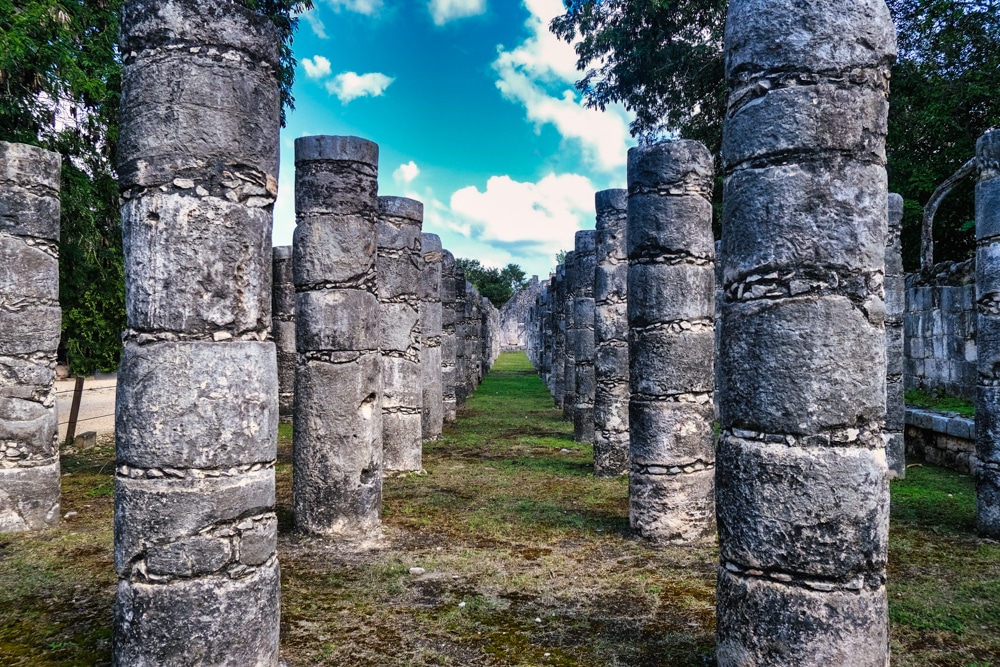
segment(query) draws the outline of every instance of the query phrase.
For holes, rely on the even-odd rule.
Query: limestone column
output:
[[[58,452],[58,423],[53,383],[61,326],[59,288],[60,189],[61,155],[29,145],[0,142],[0,534],[39,529],[58,524],[60,511],[60,464]]]
[[[466,289],[468,284],[462,267],[456,264],[454,268],[454,298],[455,320],[455,397],[456,411],[465,407],[466,400],[469,394],[468,379],[469,358],[468,343],[469,336],[468,317],[468,297]]]
[[[424,233],[422,239],[421,303],[420,308],[421,343],[420,357],[422,384],[422,436],[424,440],[439,440],[442,434],[443,414],[442,355],[441,341],[442,337],[442,307],[441,298],[442,276],[442,245],[439,235]]]
[[[298,362],[296,381],[293,477],[293,505],[296,527],[310,533],[333,536],[364,535],[380,526],[383,461],[382,379],[379,346],[380,337],[376,271],[378,145],[362,138],[337,136],[309,136],[295,140],[296,227],[293,239]]]
[[[121,12],[123,70],[118,174],[121,191],[127,322],[117,384],[114,561],[118,577],[112,656],[116,665],[278,665],[279,571],[276,554],[275,467],[278,406],[276,348],[270,340],[272,259],[271,228],[278,173],[280,36],[269,19],[240,5],[212,0],[127,0]]]
[[[628,262],[626,231],[628,192],[622,188],[596,192],[596,262],[594,292],[595,311],[594,324],[595,347],[594,450],[594,474],[602,477],[626,474],[629,470],[629,374],[627,291]]]
[[[566,266],[565,262],[557,266],[556,274],[554,299],[551,306],[553,310],[552,376],[554,400],[556,408],[562,409],[565,404],[565,380],[566,330],[565,306],[566,298]]]
[[[379,197],[376,270],[380,310],[380,349],[382,357],[383,399],[382,405],[383,435],[383,468],[387,471],[421,471],[422,439],[423,390],[421,371],[420,293],[422,257],[421,234],[423,219],[423,203],[400,197]]]
[[[714,177],[711,153],[701,144],[693,141],[672,141],[628,150],[627,246],[628,250],[627,306],[629,333],[630,386],[629,421],[631,428],[629,494],[631,526],[646,538],[665,543],[686,544],[711,541],[715,538],[713,404],[715,340],[714,325],[714,244],[711,225],[711,199]]]
[[[720,355],[720,437],[716,453],[720,563],[717,602],[717,657],[719,665],[884,666],[889,663],[886,572],[889,502],[884,432],[886,359],[884,275],[888,201],[885,155],[889,73],[895,54],[895,30],[884,0],[794,3],[771,0],[734,0],[729,6],[725,35],[726,72],[730,93],[724,128],[722,163],[725,174],[723,228],[724,297]]]
[[[272,335],[277,351],[279,398],[279,417],[281,422],[291,422],[294,410],[294,386],[296,361],[295,334],[295,290],[293,281],[292,258],[292,246],[281,246],[273,248],[272,263]]]
[[[442,328],[441,345],[442,367],[443,419],[446,422],[454,422],[457,416],[456,388],[457,370],[457,351],[458,347],[456,298],[455,259],[450,251],[442,250],[442,261],[441,299],[442,307]]]
[[[978,379],[976,408],[977,504],[978,529],[981,535],[995,539],[1000,538],[1000,270],[1000,131],[993,130],[980,137],[977,143],[976,229],[977,235],[976,282],[978,313],[977,343],[978,355]]]
[[[595,349],[595,312],[594,290],[596,266],[596,230],[585,230],[576,232],[576,264],[579,280],[579,290],[573,304],[575,383],[575,401],[573,409],[574,441],[590,443],[594,442],[594,400],[596,388],[596,381],[594,361]]]
[[[576,339],[577,333],[574,318],[574,300],[579,290],[580,281],[576,264],[576,251],[571,251],[566,254],[565,263],[565,294],[563,302],[563,324],[564,328],[563,361],[563,391],[562,398],[563,420],[572,422],[576,401],[576,367],[575,356],[577,343]]]
[[[904,478],[906,470],[904,437],[905,425],[905,407],[903,378],[905,295],[905,274],[903,269],[900,234],[902,230],[903,208],[903,197],[892,192],[888,197],[889,211],[885,250],[885,295],[886,313],[885,318],[887,365],[886,384],[887,406],[885,433],[886,451],[890,477]]]

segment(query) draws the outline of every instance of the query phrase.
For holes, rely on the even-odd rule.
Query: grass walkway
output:
[[[279,443],[278,504],[282,574],[282,657],[290,667],[316,664],[355,666],[471,665],[687,666],[713,664],[715,549],[652,548],[628,534],[626,480],[593,478],[591,448],[577,443],[523,354],[503,356],[441,441],[425,445],[424,465],[428,474],[387,479],[384,492],[384,537],[347,546],[291,532],[291,431],[283,426]],[[970,477],[927,466],[910,468],[908,480],[893,482],[889,593],[894,666],[1000,667],[1000,545],[977,539],[974,533],[975,492]],[[38,534],[0,536],[0,665],[97,665],[110,663],[111,606],[114,595],[111,544],[113,449],[107,439],[95,450],[63,457],[63,512],[78,512],[58,528]]]

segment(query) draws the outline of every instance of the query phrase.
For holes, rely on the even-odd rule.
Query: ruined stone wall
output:
[[[60,465],[58,453],[58,421],[53,383],[61,326],[59,295],[60,180],[61,158],[57,153],[26,145],[0,142],[0,533],[39,529],[58,524],[60,509]]]
[[[903,200],[899,194],[890,193],[888,223],[885,248],[885,295],[886,313],[885,317],[887,366],[886,371],[886,415],[885,436],[888,465],[891,477],[905,478],[906,464],[904,433],[905,425],[905,408],[903,383],[904,349],[903,335],[905,311],[905,275],[903,271],[900,234],[902,230]]]
[[[562,407],[563,419],[572,422],[576,399],[576,371],[574,331],[576,327],[574,320],[574,301],[580,289],[580,279],[576,259],[576,251],[571,251],[566,254],[565,263],[565,291],[562,303],[563,316],[561,336],[563,340],[562,347]]]
[[[528,343],[528,332],[529,312],[542,289],[537,276],[532,276],[531,280],[527,286],[516,293],[503,306],[500,311],[501,345],[504,350],[526,350]]]
[[[295,292],[293,277],[292,246],[281,246],[273,248],[272,261],[272,334],[277,352],[279,391],[279,416],[282,422],[292,422],[294,410],[294,389],[296,358],[295,337]]]
[[[438,440],[441,436],[444,416],[443,412],[442,355],[441,350],[442,328],[442,308],[441,297],[443,252],[440,237],[434,234],[424,233],[422,237],[422,253],[420,318],[421,336],[420,362],[422,381],[422,435],[424,440]]]
[[[455,356],[454,393],[456,410],[464,409],[466,400],[469,394],[469,334],[468,299],[467,288],[469,284],[465,277],[464,270],[457,263],[454,267],[454,320],[455,342]]]
[[[594,363],[595,345],[594,287],[596,268],[596,230],[584,230],[576,232],[575,246],[579,288],[573,302],[572,333],[571,339],[574,353],[575,398],[572,413],[574,428],[574,439],[578,442],[592,443],[594,438],[594,402],[596,383]]]
[[[456,419],[457,407],[456,391],[458,340],[457,334],[456,281],[455,272],[456,266],[453,254],[443,249],[441,293],[442,313],[442,329],[441,344],[442,366],[443,416],[444,422],[452,422]]]
[[[552,310],[552,355],[551,359],[552,369],[552,390],[555,406],[561,409],[565,403],[566,317],[567,282],[566,277],[566,267],[565,263],[558,266],[556,270],[555,285],[550,306]]]
[[[112,652],[116,665],[278,665],[279,573],[276,552],[275,467],[278,408],[276,351],[271,336],[272,209],[277,190],[280,99],[278,80],[280,38],[270,20],[235,3],[211,0],[128,0],[121,16],[122,91],[118,173],[121,192],[127,323],[117,385],[114,563],[118,577]]]

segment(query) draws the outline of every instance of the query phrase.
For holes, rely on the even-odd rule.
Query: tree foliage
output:
[[[456,264],[464,270],[466,279],[474,285],[481,295],[489,299],[494,306],[499,309],[519,291],[527,286],[526,273],[517,265],[512,263],[501,269],[484,267],[479,260],[463,258],[456,258]]]
[[[75,373],[115,370],[121,353],[120,335],[125,326],[124,277],[118,190],[116,176],[119,102],[121,93],[121,63],[117,48],[119,17],[122,0],[0,0],[0,140],[36,145],[62,154],[60,269],[60,301],[63,312],[63,331],[60,355]],[[283,39],[281,67],[282,113],[293,104],[291,92],[295,63],[290,47],[296,24],[294,13],[311,5],[310,0],[242,0],[248,7],[272,18]]]
[[[887,152],[890,189],[905,197],[904,254],[908,269],[918,265],[921,210],[935,188],[973,155],[976,138],[1000,121],[1000,0],[887,0],[899,33],[899,59],[893,71]],[[724,0],[564,0],[566,13],[554,19],[550,27],[557,36],[575,44],[582,79],[577,84],[588,106],[601,109],[617,101],[636,113],[631,132],[646,143],[669,133],[704,142],[716,155],[719,151],[726,95],[722,40],[727,4]],[[961,259],[972,251],[974,240],[971,226],[973,201],[971,181],[956,188],[937,216],[935,239],[937,259]]]

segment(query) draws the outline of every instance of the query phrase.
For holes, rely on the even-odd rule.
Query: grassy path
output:
[[[281,427],[277,481],[283,587],[282,656],[287,665],[399,666],[436,665],[692,666],[713,664],[715,549],[652,548],[628,534],[626,479],[594,479],[591,447],[572,442],[571,425],[562,422],[546,390],[522,354],[504,354],[441,441],[425,445],[425,474],[385,480],[383,537],[348,545],[304,537],[291,531],[291,429]],[[1000,667],[1000,545],[975,538],[974,490],[970,477],[927,466],[910,468],[908,480],[893,482],[889,593],[894,666]],[[111,543],[113,447],[106,437],[95,450],[63,456],[63,512],[77,512],[58,528],[38,534],[0,536],[0,665],[109,665],[113,590]]]

